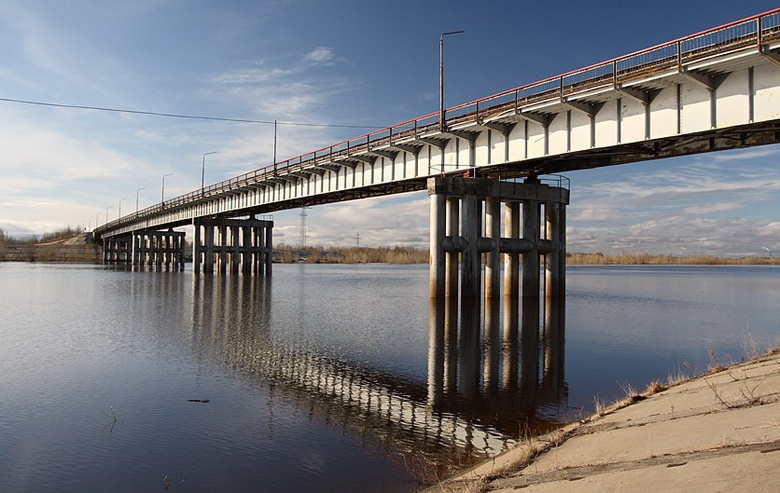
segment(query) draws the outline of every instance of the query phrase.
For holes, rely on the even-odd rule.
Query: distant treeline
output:
[[[572,253],[567,255],[567,264],[574,265],[776,265],[780,264],[780,259],[771,257],[741,257],[687,256],[679,257],[670,255],[650,254],[645,253],[633,254],[615,254],[611,255],[600,253]]]
[[[422,250],[409,247],[382,247],[376,248],[354,247],[345,248],[341,247],[326,248],[322,247],[310,247],[304,250],[283,244],[274,246],[274,262],[285,263],[335,263],[354,264],[377,263],[400,264],[409,264],[428,263],[428,250]]]

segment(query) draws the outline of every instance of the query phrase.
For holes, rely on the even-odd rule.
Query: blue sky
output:
[[[387,126],[438,109],[438,36],[443,31],[466,30],[446,40],[446,105],[454,105],[594,63],[777,7],[772,1],[695,0],[642,3],[619,1],[398,1],[393,2],[290,0],[264,1],[139,0],[131,2],[29,0],[0,2],[0,98],[181,114],[325,125],[278,125],[278,158],[290,157],[363,133],[369,127]],[[164,173],[166,198],[199,188],[202,156],[207,151],[206,183],[213,183],[272,162],[273,125],[180,119],[0,102],[0,228],[10,234],[42,233],[66,226],[86,225],[116,218],[120,205],[123,213],[159,202]],[[680,254],[767,255],[766,247],[780,252],[780,148],[775,146],[570,173],[572,192],[568,230],[570,251],[653,252]],[[402,245],[426,246],[428,231],[427,194],[422,193],[316,207],[307,212],[308,237],[311,244],[351,246],[360,231],[361,246]],[[299,210],[276,213],[275,242],[298,243]]]

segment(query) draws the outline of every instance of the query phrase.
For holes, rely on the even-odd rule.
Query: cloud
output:
[[[210,80],[213,84],[228,85],[250,85],[259,84],[281,79],[289,76],[293,74],[295,70],[287,69],[283,69],[278,67],[267,69],[260,67],[252,67],[226,72],[212,76]]]
[[[689,207],[684,210],[684,213],[690,215],[696,215],[709,214],[728,211],[737,210],[743,208],[745,205],[735,202],[722,202],[720,203],[713,203],[702,205],[697,205]]]
[[[304,56],[304,60],[311,63],[318,64],[327,64],[333,62],[335,58],[334,53],[332,49],[327,47],[318,47]]]
[[[356,242],[356,235],[360,233],[360,245],[365,246],[412,246],[420,248],[427,248],[429,239],[428,196],[424,191],[394,196],[380,197],[315,207],[308,210],[307,235],[311,244],[346,246],[354,246]]]

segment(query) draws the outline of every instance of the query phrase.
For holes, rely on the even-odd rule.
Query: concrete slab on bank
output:
[[[780,355],[774,355],[691,380],[646,397],[641,396],[631,405],[566,427],[551,434],[526,443],[490,461],[431,488],[430,491],[463,492],[485,491],[566,492],[590,491],[611,492],[625,491],[640,492],[679,491],[687,487],[702,492],[739,491],[776,492],[780,483]]]

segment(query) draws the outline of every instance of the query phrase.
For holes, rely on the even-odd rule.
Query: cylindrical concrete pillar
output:
[[[462,199],[462,228],[461,235],[464,239],[466,243],[466,248],[461,254],[461,288],[462,292],[461,297],[462,300],[479,300],[481,292],[480,285],[481,278],[480,265],[480,254],[477,248],[477,243],[480,236],[480,221],[479,214],[480,210],[478,198],[472,194],[467,194]]]
[[[202,226],[195,220],[193,221],[194,231],[194,235],[192,247],[192,253],[193,273],[201,273],[202,261],[201,256],[202,250],[201,246],[202,236]]]
[[[214,272],[214,224],[208,224],[204,226],[205,245],[205,255],[204,272],[210,274]]]
[[[519,254],[515,253],[506,253],[504,259],[504,296],[517,298],[519,294]],[[511,239],[518,239],[520,236],[520,204],[516,202],[505,203],[504,209],[505,215],[505,237]]]
[[[441,194],[434,194],[430,195],[429,228],[429,298],[440,298],[445,296],[445,272],[446,262],[444,250],[441,245],[441,241],[445,234],[445,222],[446,218],[445,203],[445,197]]]
[[[459,259],[460,253],[456,251],[445,252],[446,266],[445,296],[457,299],[459,282],[458,276],[459,270]],[[456,197],[446,197],[446,219],[445,236],[454,240],[459,238],[461,233],[460,220],[460,198]],[[439,241],[445,237],[442,235]]]

